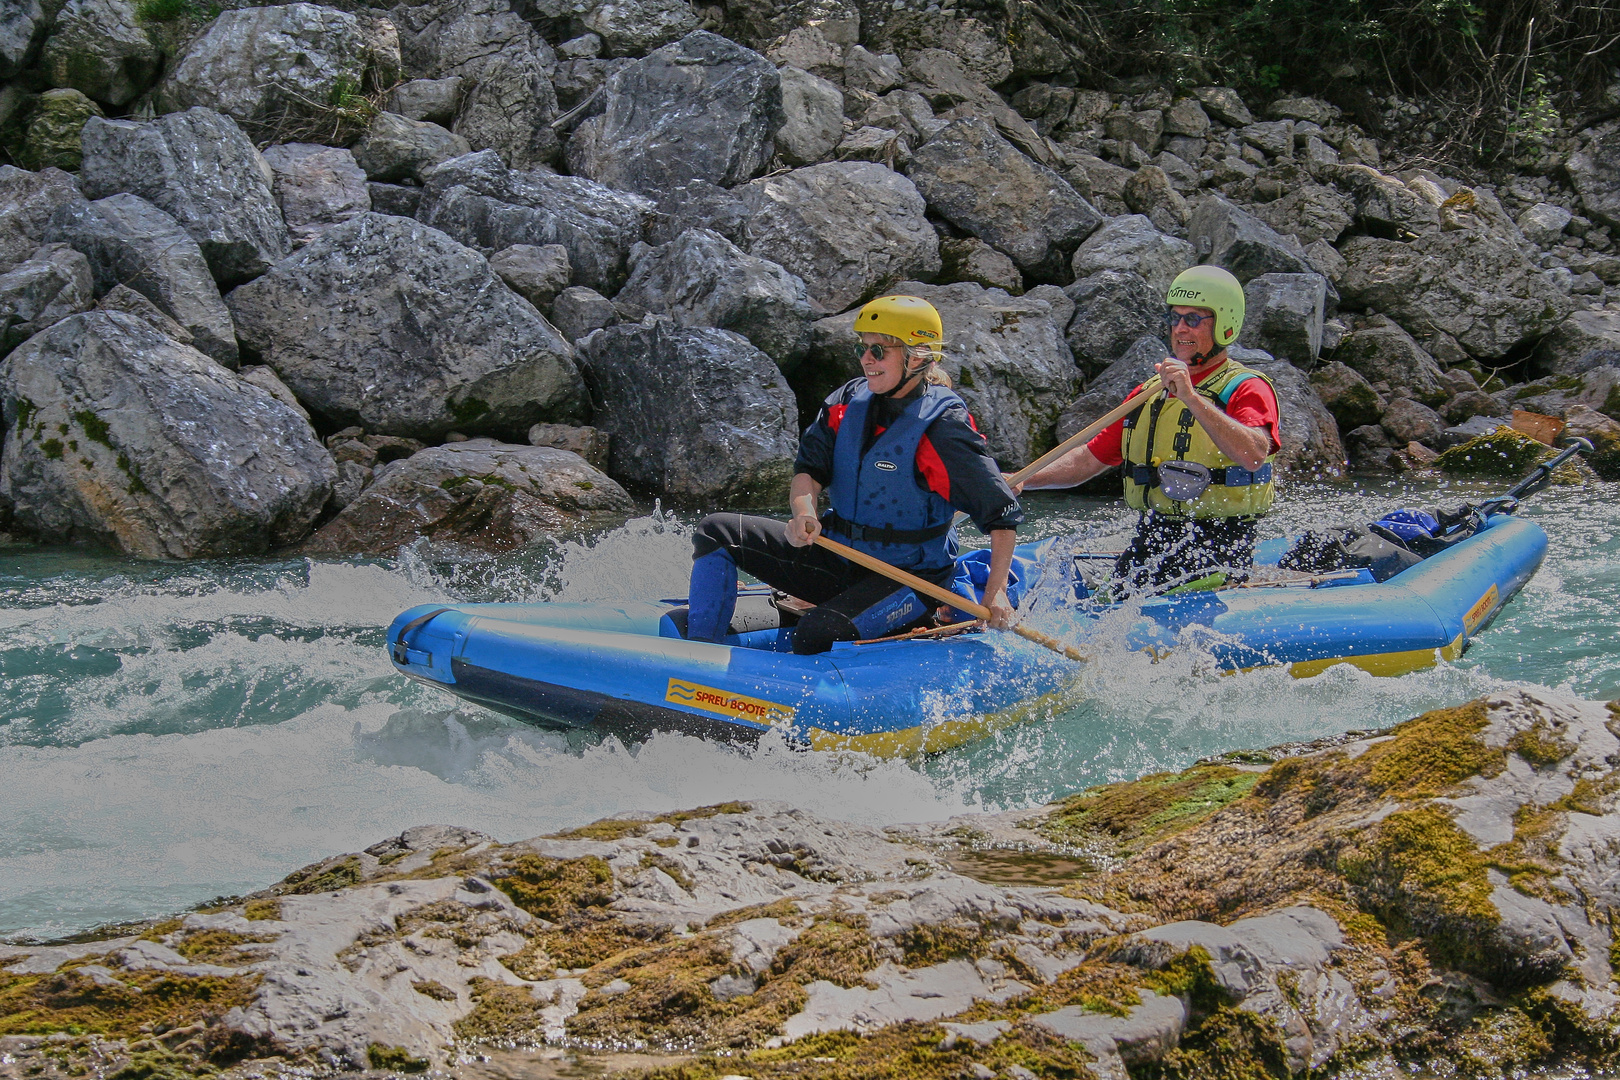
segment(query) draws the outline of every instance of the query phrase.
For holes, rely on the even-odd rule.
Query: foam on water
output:
[[[507,840],[572,827],[608,814],[756,798],[783,798],[818,814],[873,823],[934,819],[976,809],[1026,806],[1093,783],[1183,766],[1205,755],[1386,724],[1517,681],[1548,684],[1593,697],[1620,695],[1620,662],[1610,645],[1620,596],[1619,516],[1611,488],[1549,495],[1527,509],[1555,537],[1546,567],[1462,662],[1395,679],[1376,679],[1343,665],[1304,681],[1270,670],[1223,677],[1196,648],[1159,662],[1099,640],[1093,662],[1074,668],[1072,692],[1054,714],[925,762],[884,762],[852,754],[797,753],[769,741],[750,751],[665,735],[633,749],[581,733],[551,734],[466,705],[394,674],[383,651],[384,628],[405,607],[449,600],[605,601],[683,595],[690,556],[690,530],[667,515],[636,519],[620,529],[510,557],[454,560],[416,550],[390,562],[245,562],[150,565],[74,551],[7,550],[0,572],[0,935],[51,935],[114,920],[160,915],[215,896],[264,887],[298,866],[429,821],[470,825]],[[1078,533],[1102,547],[1131,523],[1114,505],[1034,499],[1035,534]],[[1327,489],[1294,498],[1272,520],[1290,529],[1367,506],[1367,493]],[[1378,499],[1445,503],[1473,492],[1389,492]],[[940,717],[960,707],[942,690]],[[1008,636],[997,647],[1034,648]]]

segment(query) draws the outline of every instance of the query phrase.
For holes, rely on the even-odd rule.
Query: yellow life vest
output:
[[[1221,451],[1185,405],[1162,390],[1125,419],[1123,446],[1126,502],[1133,508],[1175,517],[1212,518],[1260,516],[1271,507],[1274,497],[1274,456],[1269,456],[1259,469],[1251,473]],[[1205,464],[1212,472],[1212,483],[1195,501],[1179,502],[1167,498],[1158,486],[1157,465],[1172,459]],[[1249,378],[1269,379],[1263,374],[1229,359],[1198,383],[1197,390],[1224,410],[1234,389]]]

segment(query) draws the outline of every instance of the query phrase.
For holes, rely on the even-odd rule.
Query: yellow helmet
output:
[[[929,345],[937,355],[941,350],[943,326],[939,312],[927,301],[915,296],[892,295],[876,298],[863,306],[856,318],[855,329],[856,333],[877,333],[891,336],[910,346]]]

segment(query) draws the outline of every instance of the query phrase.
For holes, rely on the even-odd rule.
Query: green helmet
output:
[[[1169,306],[1187,306],[1208,308],[1214,312],[1214,343],[1217,350],[1223,349],[1235,341],[1244,321],[1246,308],[1244,291],[1237,278],[1228,271],[1218,266],[1200,265],[1184,271],[1174,279],[1168,291],[1166,301]]]

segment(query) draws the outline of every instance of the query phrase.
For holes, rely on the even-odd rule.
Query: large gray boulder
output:
[[[1386,316],[1357,318],[1332,353],[1332,359],[1350,367],[1372,384],[1385,383],[1393,395],[1410,397],[1434,406],[1443,403],[1451,392],[1438,363],[1403,329]]]
[[[499,280],[481,254],[411,219],[368,213],[333,227],[260,278],[231,292],[229,300],[243,342],[268,364],[318,419],[335,428],[355,424],[370,432],[437,441],[452,430],[517,438],[534,422],[578,417],[585,403],[572,348],[536,310]]]
[[[708,31],[697,31],[612,74],[605,83],[603,112],[579,125],[569,142],[566,154],[571,171],[618,189],[653,195],[699,178],[729,188],[761,174],[774,153],[774,134],[783,122],[780,77],[774,65],[758,54]]]
[[[1065,263],[1074,249],[1102,223],[1103,217],[1056,172],[1027,158],[985,121],[975,118],[954,121],[916,151],[906,171],[932,210],[966,232],[979,237],[1011,257],[1026,274],[1045,280],[1067,277]]]
[[[1059,441],[1069,438],[1120,404],[1131,390],[1154,374],[1156,365],[1170,355],[1168,346],[1157,334],[1147,334],[1134,341],[1123,354],[1089,382],[1085,390],[1063,409],[1057,421],[1055,435]]]
[[[1075,304],[1075,312],[1067,330],[1067,340],[1081,369],[1090,373],[1099,372],[1118,359],[1140,338],[1164,334],[1164,291],[1134,272],[1123,269],[1105,269],[1082,278],[1064,290]]]
[[[715,327],[740,333],[787,372],[795,366],[808,348],[810,323],[821,313],[809,303],[804,282],[777,264],[744,252],[720,235],[706,230],[689,230],[670,243],[656,248],[641,247],[633,257],[631,276],[614,301],[622,319],[639,322],[646,314],[669,315],[678,325]]]
[[[428,448],[378,467],[374,482],[304,543],[301,552],[317,555],[391,554],[419,537],[492,553],[529,547],[561,531],[615,523],[635,510],[633,502],[620,485],[571,451],[475,439]]]
[[[35,0],[17,0],[0,7],[0,79],[10,79],[33,59],[37,47],[50,27],[56,4]]]
[[[1200,260],[1230,270],[1242,283],[1266,273],[1308,274],[1315,273],[1298,242],[1283,236],[1254,216],[1217,195],[1209,195],[1195,206],[1188,225],[1189,237]]]
[[[380,66],[365,26],[353,13],[307,3],[249,8],[224,11],[188,46],[157,88],[158,111],[169,112],[200,106],[224,113],[239,122],[270,130],[289,117],[308,118],[346,92],[357,92],[366,82],[368,73]],[[398,68],[398,55],[391,62]]]
[[[1620,311],[1606,309],[1576,311],[1558,325],[1537,347],[1535,358],[1540,369],[1553,375],[1578,375],[1612,360],[1620,351]]]
[[[1588,216],[1614,228],[1620,228],[1620,122],[1610,122],[1597,129],[1593,137],[1582,150],[1570,155],[1566,163],[1566,169]]]
[[[87,310],[94,304],[93,281],[88,259],[64,243],[43,246],[33,257],[0,276],[0,356],[4,355],[36,333],[71,315]]]
[[[40,65],[52,85],[76,89],[93,99],[115,106],[125,106],[150,87],[159,74],[163,57],[137,14],[137,5],[129,0],[68,0],[57,16],[40,57]]]
[[[197,349],[229,368],[237,366],[238,350],[235,328],[198,244],[170,215],[137,196],[123,192],[97,201],[66,204],[57,210],[47,230],[47,241],[67,243],[88,257],[98,298],[121,284],[141,293],[192,334]]]
[[[1438,446],[1447,422],[1434,410],[1423,404],[1408,398],[1397,398],[1389,402],[1379,421],[1380,425],[1398,448],[1414,442],[1433,447]]]
[[[784,66],[780,70],[784,121],[775,136],[775,146],[784,161],[794,167],[814,164],[829,158],[843,136],[844,98],[837,85],[798,67]]]
[[[12,152],[18,161],[30,168],[41,169],[53,167],[77,172],[82,160],[81,138],[83,127],[91,117],[104,115],[99,105],[78,91],[70,88],[58,88],[45,91],[34,99],[26,121],[26,136],[19,147],[13,143]]]
[[[579,21],[581,29],[600,36],[604,54],[613,57],[638,57],[698,30],[701,24],[689,0],[599,0],[589,5]]]
[[[1325,301],[1329,284],[1323,276],[1315,272],[1307,274],[1264,274],[1251,279],[1245,287],[1245,319],[1238,338],[1247,347],[1261,349],[1307,368],[1321,351]]]
[[[79,183],[87,198],[96,199],[122,192],[137,195],[171,215],[197,242],[216,280],[225,288],[257,276],[290,251],[290,238],[272,189],[274,174],[234,120],[217,112],[201,107],[168,114],[148,123],[90,118],[83,133],[84,158]]]
[[[328,497],[337,470],[307,422],[294,410],[188,346],[181,345],[131,315],[98,311],[71,316],[31,339],[0,367],[0,389],[8,430],[0,473],[0,496],[13,507],[15,527],[46,542],[89,540],[112,545],[133,556],[165,559],[256,554],[299,540],[309,529]]]
[[[293,242],[303,244],[331,226],[348,220],[373,208],[365,174],[359,167],[350,150],[305,143],[291,143],[268,147],[262,156],[273,174],[272,189]]]
[[[810,299],[826,310],[842,310],[881,293],[903,279],[928,279],[941,270],[938,235],[926,217],[926,203],[910,180],[879,164],[853,161],[820,164],[751,182],[738,192],[748,211],[743,248],[787,268],[804,280]]]
[[[8,165],[0,165],[0,271],[30,258],[35,250],[44,242],[49,222],[56,211],[64,205],[83,202],[84,198],[74,177],[56,168],[48,168],[39,172],[31,172]]]
[[[1482,360],[1497,360],[1551,332],[1575,307],[1569,294],[1527,260],[1521,246],[1482,231],[1459,230],[1425,234],[1407,244],[1363,235],[1348,240],[1340,250],[1349,264],[1341,282],[1345,302],[1373,308],[1390,316],[1408,330],[1426,337],[1437,331],[1452,335],[1470,355]]]
[[[1289,179],[1286,192],[1278,199],[1252,206],[1252,214],[1280,234],[1291,234],[1303,245],[1309,245],[1319,240],[1335,243],[1343,232],[1353,225],[1356,203],[1337,189],[1296,176]]]
[[[450,159],[468,154],[472,149],[467,139],[431,122],[413,120],[384,110],[374,116],[365,134],[353,149],[355,161],[371,181],[392,183],[407,179],[419,179],[424,171]]]
[[[490,266],[513,290],[543,311],[550,307],[557,295],[570,285],[571,269],[566,248],[561,245],[545,245],[541,246],[518,244],[505,249],[490,258]]]
[[[544,245],[559,244],[567,248],[575,282],[612,295],[625,280],[627,252],[638,241],[655,205],[639,195],[610,189],[583,177],[507,169],[494,151],[483,151],[444,163],[427,171],[417,219],[488,255],[516,244]]]
[[[1287,361],[1268,357],[1264,352],[1234,347],[1232,357],[1262,373],[1271,380],[1278,400],[1281,449],[1277,455],[1276,465],[1279,473],[1299,477],[1336,477],[1342,475],[1346,462],[1346,454],[1335,419],[1319,398],[1305,373]]]
[[[1378,423],[1386,405],[1385,401],[1361,374],[1342,362],[1333,361],[1318,368],[1309,375],[1310,381],[1320,400],[1334,417],[1341,432]]]
[[[596,426],[611,437],[609,473],[629,487],[688,505],[779,505],[787,489],[797,448],[797,405],[784,377],[771,359],[738,334],[718,329],[679,326],[667,317],[650,316],[640,323],[621,324],[593,332],[579,343],[580,365],[590,386]]]
[[[941,365],[951,377],[956,391],[967,404],[992,453],[1004,467],[1016,468],[1029,462],[1054,443],[1053,430],[1059,414],[1080,389],[1080,374],[1062,334],[1071,312],[1067,298],[1054,286],[1041,286],[1019,297],[964,281],[942,286],[910,281],[899,284],[896,291],[924,298],[939,310],[944,324],[945,354]],[[830,369],[841,361],[849,378],[860,373],[853,356],[855,310],[817,322],[818,350],[834,354],[820,358]]]
[[[556,54],[506,0],[431,0],[421,4],[400,4],[389,13],[398,30],[406,73],[415,78],[433,79],[462,78],[464,91],[452,128],[476,150],[494,149],[510,167],[524,169],[556,159],[559,139],[551,126],[558,109],[551,77],[556,71]]]
[[[708,181],[696,180],[659,195],[656,212],[646,227],[646,241],[655,245],[669,242],[685,231],[695,228],[711,230],[740,245],[747,243],[744,227],[750,211],[736,192],[722,188]]]
[[[1376,234],[1409,237],[1437,231],[1440,227],[1439,209],[1436,203],[1417,194],[1397,179],[1365,165],[1328,166],[1323,173],[1354,198],[1356,218],[1365,229]]]
[[[1158,295],[1161,309],[1171,283],[1178,274],[1196,264],[1194,248],[1188,241],[1163,233],[1144,215],[1130,214],[1108,219],[1077,248],[1071,265],[1077,280],[1105,271],[1115,271],[1136,274],[1145,280]]]

